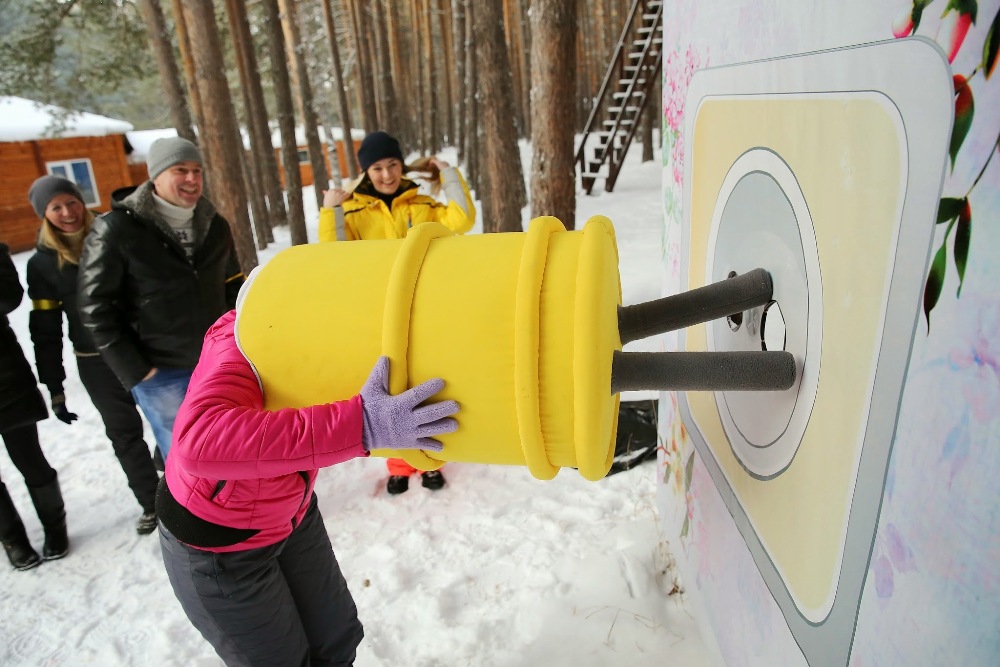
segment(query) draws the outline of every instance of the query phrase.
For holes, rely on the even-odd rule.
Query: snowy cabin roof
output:
[[[27,141],[39,139],[91,136],[102,136],[114,134],[123,134],[134,129],[131,123],[82,111],[72,111],[14,96],[0,96],[0,141]]]
[[[304,128],[301,126],[297,126],[295,132],[297,145],[302,146],[307,145]],[[274,148],[280,148],[282,144],[280,130],[278,129],[272,129],[272,144]],[[366,136],[365,130],[357,128],[352,128],[351,133],[352,139],[360,141]],[[335,127],[331,129],[335,140],[340,141],[343,135],[342,127]],[[320,141],[325,143],[326,139],[326,133],[324,127],[318,126],[318,131]]]
[[[139,164],[145,162],[152,143],[161,138],[167,138],[179,136],[175,128],[163,128],[148,130],[134,130],[126,133],[126,137],[132,150],[128,157],[130,163]],[[245,150],[250,150],[251,146],[249,137],[242,127],[240,132]]]
[[[135,130],[126,132],[126,137],[133,151],[128,155],[128,162],[135,164],[140,164],[145,162],[151,144],[158,139],[178,136],[175,128],[162,128],[164,129],[144,130]]]

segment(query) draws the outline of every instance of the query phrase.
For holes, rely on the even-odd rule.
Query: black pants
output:
[[[77,358],[80,379],[103,420],[107,436],[110,440],[115,454],[127,478],[129,486],[144,512],[154,512],[156,490],[159,479],[150,454],[150,450],[143,438],[143,423],[131,393],[125,389],[107,364],[98,356]]]
[[[218,553],[203,551],[181,543],[160,524],[161,550],[170,583],[187,616],[228,666],[281,667],[297,666],[328,667],[352,665],[363,634],[356,607],[333,551],[314,495],[311,504],[300,525],[283,541],[273,545],[245,551]]]
[[[25,484],[29,487],[41,487],[49,483],[56,478],[56,472],[49,464],[39,444],[36,424],[33,423],[6,431],[1,434],[11,461],[24,478]]]

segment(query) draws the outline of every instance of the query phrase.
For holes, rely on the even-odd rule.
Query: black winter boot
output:
[[[69,546],[64,505],[57,476],[51,482],[39,487],[28,487],[29,493],[44,529],[45,538],[41,557],[45,560],[53,560],[62,558],[67,554]]]
[[[26,570],[35,567],[41,563],[41,559],[32,547],[27,537],[24,526],[4,484],[0,481],[0,539],[11,565],[17,570]]]
[[[443,475],[440,471],[434,470],[432,471],[427,471],[422,473],[422,486],[431,490],[438,490],[444,487],[445,483],[445,479]]]
[[[395,495],[403,493],[408,490],[409,482],[409,476],[390,476],[387,482],[387,492],[391,495]]]

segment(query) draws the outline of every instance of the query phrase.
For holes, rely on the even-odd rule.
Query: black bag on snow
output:
[[[657,403],[654,399],[640,401],[624,401],[620,403],[618,426],[614,458],[608,476],[634,467],[647,460],[655,459],[657,448]]]

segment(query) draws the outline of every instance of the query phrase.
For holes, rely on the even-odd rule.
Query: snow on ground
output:
[[[678,595],[670,596],[669,546],[657,529],[654,466],[650,463],[595,483],[584,480],[575,470],[562,470],[553,481],[535,481],[525,468],[454,463],[444,469],[449,484],[439,493],[423,489],[415,477],[408,493],[390,498],[384,491],[385,467],[381,458],[351,461],[322,471],[316,489],[328,531],[367,631],[356,662],[359,667],[441,666],[506,667],[652,666],[699,667],[709,663],[695,624]],[[156,536],[137,536],[133,524],[140,513],[67,353],[67,405],[81,417],[71,426],[51,418],[39,424],[40,437],[50,461],[59,473],[67,506],[71,548],[68,557],[19,573],[0,563],[0,664],[7,666],[216,666],[222,663],[185,618],[166,580]],[[578,198],[579,223],[594,214],[607,214],[617,227],[626,304],[658,297],[660,282],[660,161],[639,164],[640,147],[633,147],[615,192]],[[30,539],[40,549],[42,534],[21,479],[4,451],[0,456],[0,471],[27,525]],[[27,328],[28,301],[10,318],[21,342],[32,358]],[[288,244],[287,230],[278,229],[276,243],[259,254],[263,263]],[[316,239],[315,198],[304,193],[311,241]],[[22,277],[30,252],[13,257]],[[531,147],[522,145],[528,166]]]

